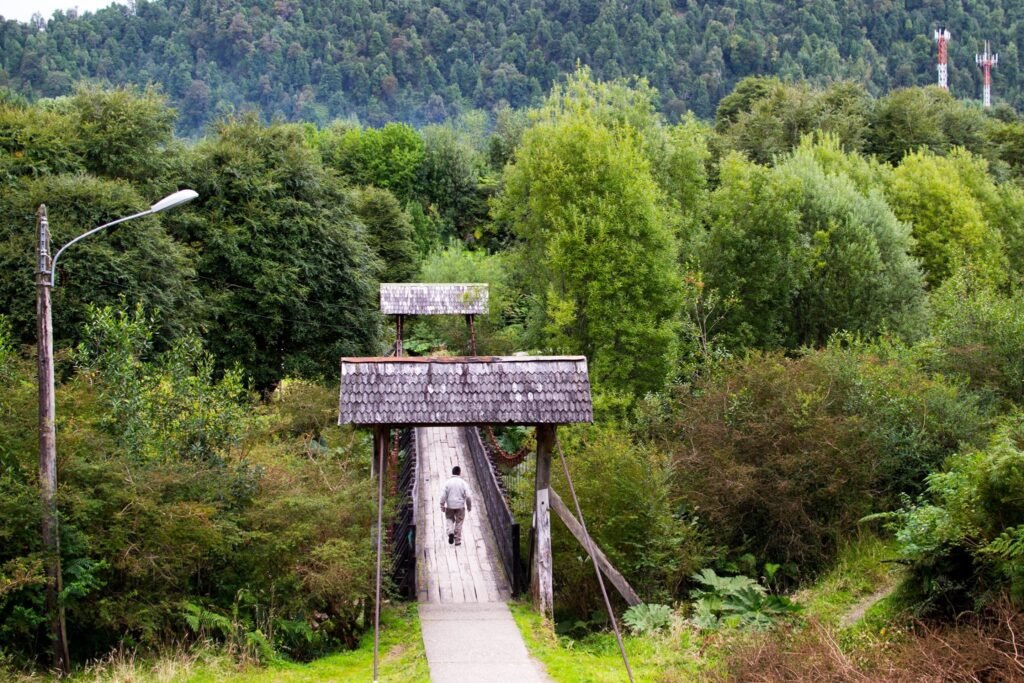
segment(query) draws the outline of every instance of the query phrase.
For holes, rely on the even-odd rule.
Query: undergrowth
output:
[[[241,663],[221,645],[206,643],[187,648],[172,648],[157,656],[145,656],[128,649],[117,650],[73,673],[67,680],[73,683],[219,683],[224,680],[233,683],[312,683],[322,681],[372,681],[373,635],[370,631],[363,636],[356,649],[327,656],[306,664],[301,664],[277,660],[264,666]],[[429,673],[419,628],[418,616],[415,604],[399,604],[383,610],[380,650],[380,680],[414,683],[429,683]],[[16,675],[0,668],[0,679],[21,683],[52,680],[50,676],[41,673]]]
[[[557,636],[537,613],[527,604],[510,604],[511,610],[530,653],[544,664],[549,675],[556,683],[618,683],[625,679],[625,670],[614,634],[610,632],[593,633],[580,639]],[[705,667],[705,660],[693,631],[680,620],[676,620],[671,628],[640,636],[623,634],[624,645],[636,680],[672,683],[694,680]]]

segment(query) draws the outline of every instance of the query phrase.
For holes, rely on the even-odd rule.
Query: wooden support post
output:
[[[403,319],[401,314],[396,315],[396,331],[395,354],[396,357],[400,357],[404,356],[403,333]]]
[[[553,572],[550,517],[550,502],[549,498],[550,486],[551,459],[555,441],[555,425],[536,425],[537,450],[535,490],[535,546],[531,579],[531,595],[536,609],[547,619],[553,619]]]
[[[468,314],[465,316],[469,332],[469,344],[471,356],[478,356],[474,319],[474,314]]]
[[[550,504],[552,509],[584,548],[592,547],[598,564],[602,572],[611,582],[630,606],[641,604],[642,602],[623,575],[617,571],[591,537],[586,533],[581,525],[553,488],[549,493]]]
[[[377,426],[373,428],[374,437],[373,454],[371,465],[371,477],[375,478],[378,475],[379,463],[383,457],[383,469],[386,476],[390,452],[390,429],[386,426]]]

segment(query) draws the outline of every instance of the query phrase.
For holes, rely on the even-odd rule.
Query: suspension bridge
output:
[[[405,598],[418,600],[424,643],[432,681],[531,682],[549,680],[538,662],[530,658],[505,602],[528,591],[536,610],[550,619],[554,613],[550,514],[553,509],[593,561],[609,615],[612,609],[603,583],[606,577],[631,605],[640,600],[588,535],[565,462],[557,448],[576,509],[575,515],[550,486],[552,456],[557,447],[556,429],[559,425],[593,421],[587,360],[577,356],[531,356],[493,357],[476,355],[473,316],[487,311],[486,285],[457,284],[449,285],[381,285],[382,313],[396,316],[396,339],[392,356],[342,359],[339,422],[374,430],[373,474],[378,484],[377,580],[375,602],[374,682],[378,678],[377,628],[381,598],[381,574],[388,571]],[[492,426],[534,426],[536,445],[533,461],[532,509],[526,539],[511,508],[496,460],[505,454],[493,437]],[[403,315],[465,314],[472,355],[452,358],[404,357],[402,347]],[[461,546],[449,545],[440,500],[442,486],[457,464],[473,495],[473,510],[466,515]],[[385,486],[398,497],[397,516],[386,526],[382,515]],[[390,544],[392,567],[381,568],[384,543]],[[620,636],[619,643],[631,679]]]

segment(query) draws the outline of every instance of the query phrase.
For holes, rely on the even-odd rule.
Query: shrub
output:
[[[949,279],[932,297],[934,312],[933,332],[942,350],[936,360],[942,370],[966,377],[972,388],[997,400],[1024,401],[1024,303],[1016,293],[1003,294],[968,270],[961,270]]]
[[[901,511],[896,526],[901,552],[912,563],[908,586],[920,601],[919,610],[955,613],[977,601],[986,601],[1005,588],[1018,605],[1024,597],[1024,505],[1020,493],[1024,488],[1024,414],[1015,413],[1002,421],[986,447],[951,457],[945,470],[929,476],[926,499]]]
[[[704,538],[693,522],[673,508],[670,497],[669,463],[665,454],[657,449],[632,443],[627,434],[612,426],[563,428],[559,434],[589,532],[610,561],[625,577],[641,598],[653,602],[666,602],[680,595],[685,578],[706,562],[710,554]],[[579,543],[552,513],[552,534],[556,609],[586,619],[596,611],[604,612],[591,561]],[[513,497],[532,499],[534,458],[529,458],[509,480],[513,485]],[[552,487],[576,515],[556,452],[552,466]],[[512,506],[525,514],[519,520],[525,532],[530,526],[531,503]],[[611,596],[615,599],[614,589],[608,586]]]
[[[813,573],[832,559],[838,539],[868,512],[899,508],[902,494],[922,491],[926,475],[964,444],[976,443],[987,430],[987,418],[975,399],[958,386],[922,371],[914,349],[884,342],[866,344],[849,337],[839,337],[824,351],[807,351],[800,359],[759,353],[723,362],[718,370],[670,396],[658,406],[649,406],[642,429],[671,452],[675,471],[673,486],[676,501],[701,519],[732,561],[748,553],[759,559],[784,565],[778,578],[790,580]]]
[[[826,371],[831,391],[840,399],[839,410],[846,414],[859,417],[862,436],[874,452],[873,458],[877,463],[877,490],[876,509],[891,509],[901,506],[900,495],[916,495],[923,490],[927,476],[941,465],[947,457],[966,445],[980,445],[990,429],[990,419],[977,397],[959,383],[922,369],[931,364],[931,352],[928,347],[909,347],[883,340],[868,344],[848,335],[833,338],[828,348],[821,353],[808,354],[808,359]]]
[[[780,620],[798,613],[801,608],[785,596],[769,594],[766,588],[752,578],[743,575],[727,577],[717,575],[713,569],[705,569],[691,577],[700,586],[691,593],[695,599],[693,622],[698,628],[709,630],[722,626],[741,627],[762,630],[770,627]]]
[[[645,635],[653,633],[668,626],[671,622],[672,610],[668,605],[642,603],[628,608],[622,618],[623,623],[631,629],[634,634]]]
[[[692,394],[679,396],[666,423],[657,429],[658,438],[671,453],[675,471],[674,490],[677,501],[698,517],[732,558],[746,553],[786,566],[785,573],[810,572],[824,565],[834,554],[839,537],[872,508],[877,465],[871,445],[863,438],[861,419],[842,410],[842,398],[833,392],[824,369],[806,358],[793,360],[777,355],[755,353],[744,359],[726,362],[718,375],[701,381]]]
[[[373,547],[369,540],[375,511],[366,440],[323,419],[336,400],[333,392],[287,382],[269,405],[256,406],[232,373],[215,380],[211,360],[196,341],[184,338],[164,354],[148,352],[149,321],[142,314],[95,310],[79,358],[81,373],[58,388],[61,548],[69,638],[75,659],[101,655],[116,646],[158,648],[174,633],[223,640],[238,657],[264,659],[276,652],[305,659],[332,647],[354,645],[364,625],[362,614],[372,586]],[[0,638],[5,656],[21,666],[43,657],[47,649],[45,601],[39,575],[38,494],[34,476],[34,386],[30,364],[17,357],[3,365],[9,389],[0,396],[0,568]]]
[[[780,680],[798,683],[817,683],[821,681],[859,683],[882,681],[893,683],[916,683],[920,681],[1017,681],[1024,675],[1024,658],[1016,647],[1024,628],[1024,614],[1002,601],[984,612],[963,615],[955,624],[937,624],[918,621],[896,642],[885,643],[871,642],[852,651],[839,646],[836,632],[816,622],[807,627],[756,635],[727,644],[724,670],[715,680],[748,683],[773,683]]]

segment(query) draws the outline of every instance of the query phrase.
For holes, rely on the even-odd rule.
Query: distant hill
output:
[[[113,83],[160,84],[180,113],[180,132],[195,132],[221,114],[256,108],[266,117],[323,122],[352,114],[373,125],[396,119],[418,124],[441,120],[467,107],[525,106],[543,96],[554,80],[580,62],[591,66],[596,78],[643,75],[661,92],[661,108],[672,117],[689,110],[707,118],[718,102],[745,75],[766,74],[821,83],[842,79],[855,80],[875,94],[899,87],[935,82],[933,30],[940,21],[950,28],[950,87],[957,97],[980,99],[981,77],[973,56],[987,38],[1001,57],[995,72],[994,97],[1019,109],[1024,105],[1017,37],[1024,25],[1024,4],[1018,0],[920,0],[901,2],[890,0],[719,0],[707,3],[678,0],[354,0],[138,0],[130,7],[112,8],[79,17],[59,12],[43,26],[0,21],[0,84],[31,97],[67,94],[80,79],[97,79]]]

